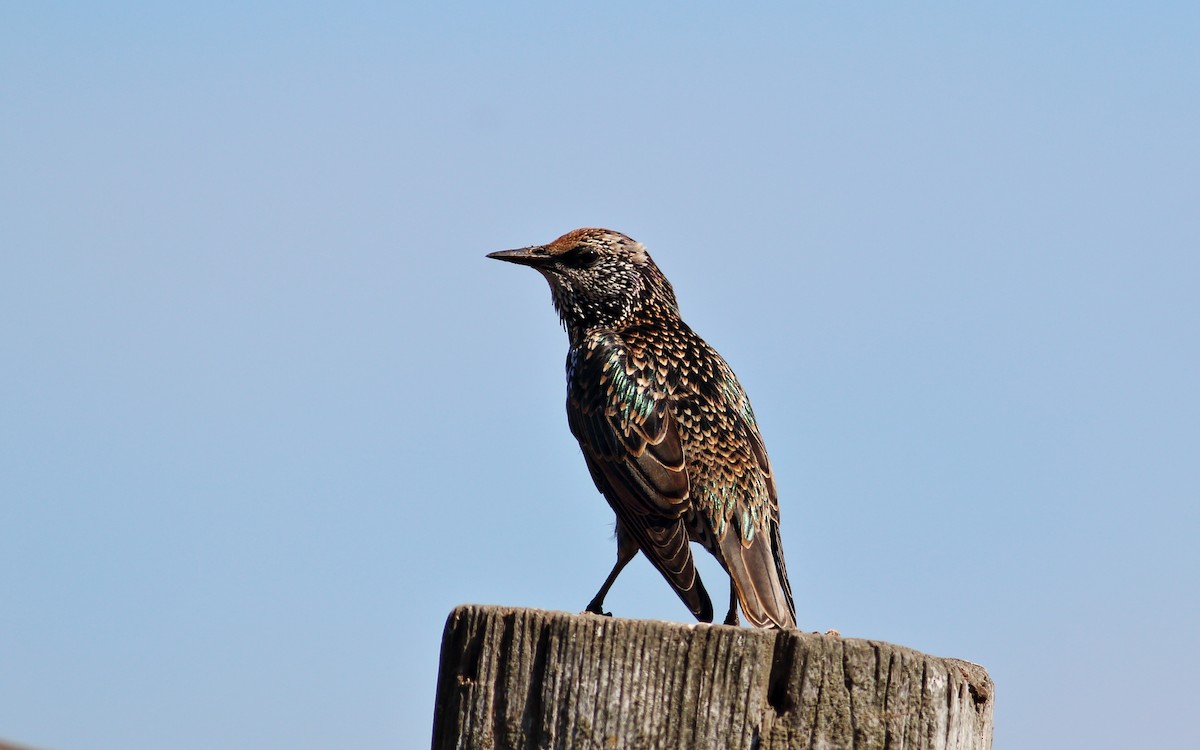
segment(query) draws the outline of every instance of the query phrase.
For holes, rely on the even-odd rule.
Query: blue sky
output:
[[[1194,739],[1194,679],[1200,664],[1200,509],[1200,252],[1200,12],[1189,3],[1134,3],[686,6],[522,4],[205,4],[203,8],[35,3],[0,10],[0,530],[0,736],[50,749],[403,747],[428,742],[440,632],[449,609],[464,601],[581,610],[612,563],[611,513],[593,489],[562,412],[564,338],[538,275],[483,259],[485,252],[547,241],[576,226],[609,226],[644,242],[675,286],[685,319],[728,358],[752,397],[780,483],[785,544],[801,627],[893,642],[985,664],[998,685],[996,748],[1178,746]],[[687,620],[687,612],[642,558],[625,571],[607,602],[618,615]],[[724,590],[716,564],[702,561],[711,591]]]

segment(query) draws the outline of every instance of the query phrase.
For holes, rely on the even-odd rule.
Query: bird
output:
[[[547,244],[489,253],[486,257],[534,268],[549,282],[553,305],[569,338],[566,362],[568,424],[581,449],[593,482],[616,514],[617,562],[584,611],[604,615],[603,602],[617,577],[640,550],[652,563],[699,622],[713,622],[713,605],[695,566],[689,542],[697,542],[716,558],[730,578],[729,607],[724,624],[739,625],[738,606],[752,626],[783,629],[796,627],[795,608],[781,544],[779,499],[773,472],[748,395],[725,360],[682,320],[674,290],[643,245],[620,232],[581,227]]]

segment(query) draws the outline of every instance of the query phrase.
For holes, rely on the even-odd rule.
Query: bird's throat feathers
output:
[[[543,273],[550,285],[553,305],[572,342],[581,340],[587,331],[598,328],[620,329],[650,317],[660,317],[665,313],[675,319],[678,315],[678,307],[672,287],[639,243],[639,263],[606,263],[602,260],[590,273],[586,283],[549,271]]]

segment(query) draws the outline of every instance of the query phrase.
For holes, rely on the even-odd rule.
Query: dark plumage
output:
[[[616,513],[617,563],[586,610],[601,614],[604,597],[622,569],[641,549],[700,621],[712,621],[713,605],[695,569],[688,541],[698,541],[719,560],[732,579],[727,624],[736,624],[738,601],[748,620],[758,627],[794,627],[795,613],[780,540],[778,496],[768,457],[747,396],[728,364],[681,320],[672,287],[641,244],[620,233],[601,229],[578,229],[546,245],[494,253],[487,257],[532,266],[549,280],[555,307],[569,335],[567,407],[570,428],[580,445],[594,482]]]

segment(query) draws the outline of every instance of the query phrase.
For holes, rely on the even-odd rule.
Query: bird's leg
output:
[[[618,546],[616,563],[599,590],[589,603],[585,611],[599,615],[611,616],[611,612],[607,613],[603,611],[603,602],[609,590],[622,570],[636,555],[639,550],[636,540],[623,534],[618,522],[617,534]]]
[[[730,603],[728,612],[724,621],[724,625],[739,626],[738,607],[738,599],[736,593],[736,588],[731,577],[730,584]]]

